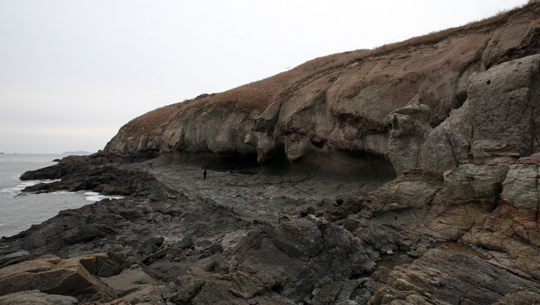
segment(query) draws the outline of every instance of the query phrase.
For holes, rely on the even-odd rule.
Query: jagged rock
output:
[[[497,207],[493,212],[478,220],[462,238],[464,242],[490,250],[497,261],[513,269],[519,270],[518,273],[525,277],[532,277],[540,280],[540,233],[538,225],[538,210],[518,210],[509,202],[503,198]]]
[[[333,282],[330,284],[324,286],[319,289],[317,289],[312,300],[311,304],[315,305],[334,304],[339,297],[339,294],[343,289],[345,285],[345,282],[339,281],[337,282]]]
[[[428,216],[433,204],[434,199],[439,191],[443,188],[443,182],[440,176],[436,173],[420,170],[411,170],[406,172],[393,181],[386,184],[369,195],[368,200],[363,202],[359,214],[363,217],[369,218],[378,223],[384,224],[399,230],[411,228],[419,224]]]
[[[19,178],[22,180],[29,180],[52,179],[57,179],[61,178],[68,173],[73,174],[79,171],[85,171],[89,168],[93,166],[100,166],[110,161],[110,159],[105,159],[97,157],[96,158],[85,156],[76,156],[74,155],[65,157],[58,161],[58,164],[51,166],[31,171],[26,172]]]
[[[189,199],[177,191],[167,187],[147,172],[124,169],[106,169],[114,166],[91,168],[84,172],[68,173],[64,176],[76,176],[81,179],[63,179],[61,186],[69,189],[81,181],[90,180],[124,189],[133,191],[130,197],[119,200],[104,200],[76,209],[63,211],[53,218],[39,225],[35,225],[28,230],[12,237],[3,239],[1,244],[14,253],[22,248],[29,251],[28,257],[22,257],[21,260],[28,260],[44,254],[52,254],[61,256],[92,253],[94,249],[103,249],[121,252],[126,246],[134,250],[134,254],[141,262],[150,263],[169,254],[175,257],[182,257],[187,247],[175,248],[169,252],[170,244],[163,245],[165,239],[181,240],[186,236],[194,240],[208,236],[215,237],[244,229],[253,221],[249,219],[241,219],[233,210],[208,199],[198,198]],[[202,253],[187,253],[189,257],[201,255]],[[150,234],[158,238],[146,242]],[[211,249],[212,255],[223,250]],[[10,260],[1,260],[2,264],[16,261]],[[170,194],[177,194],[172,199]],[[113,173],[121,173],[118,177]],[[90,173],[94,175],[84,176]]]
[[[151,175],[145,172],[133,172],[133,170],[122,169],[112,166],[94,167],[90,165],[83,167],[79,167],[73,172],[69,172],[62,176],[62,180],[49,183],[41,183],[25,188],[24,192],[33,192],[37,193],[44,192],[51,192],[65,190],[72,191],[87,190],[91,190],[108,195],[130,195],[137,196],[150,193],[149,189],[152,189],[152,193],[161,197],[181,196],[178,192],[165,188]],[[156,188],[162,188],[161,194],[155,191]]]
[[[485,72],[471,76],[468,92],[469,96],[471,117],[474,121],[474,134],[472,138],[472,152],[475,158],[483,158],[495,156],[525,157],[539,151],[540,145],[536,136],[540,133],[539,125],[540,121],[538,110],[540,105],[537,89],[539,85],[537,76],[540,68],[540,56],[533,55],[494,66]]]
[[[518,164],[507,166],[467,164],[444,174],[445,188],[440,191],[435,198],[435,206],[430,211],[431,215],[414,229],[414,232],[445,240],[461,240],[475,246],[490,250],[495,259],[503,265],[524,277],[538,278],[540,273],[537,266],[538,262],[537,258],[539,253],[538,230],[536,225],[538,217],[536,171],[537,165],[530,164]]]
[[[537,165],[531,164],[514,164],[516,165],[511,165],[502,186],[503,188],[502,196],[506,198],[519,210],[540,209],[540,191],[538,181],[540,177],[540,173]]]
[[[444,180],[444,189],[436,195],[434,201],[439,207],[443,207],[448,201],[455,201],[477,199],[486,199],[492,201],[497,201],[503,189],[503,181],[505,181],[508,171],[508,166],[498,166],[482,165],[466,164],[452,170],[445,172],[443,176]]]
[[[118,296],[122,297],[137,290],[141,290],[141,288],[146,288],[146,286],[153,286],[157,284],[157,282],[143,271],[139,268],[135,267],[136,268],[130,268],[123,271],[119,274],[111,277],[101,278],[103,282],[104,282],[115,291]]]
[[[540,153],[536,153],[532,155],[527,157],[520,158],[516,163],[523,164],[540,164]]]
[[[398,248],[397,243],[399,238],[396,232],[391,230],[384,226],[368,220],[360,218],[349,218],[335,222],[335,224],[344,228],[373,248],[383,254],[390,253]]]
[[[304,217],[311,214],[331,222],[339,221],[359,212],[362,208],[363,203],[368,200],[368,193],[363,191],[358,191],[349,193],[339,196],[334,199],[330,199],[326,198],[318,201],[302,205],[298,207],[284,211],[282,215],[290,215]]]
[[[414,249],[424,242],[423,236],[455,240],[462,239],[476,246],[487,247],[499,262],[496,267],[529,278],[535,277],[537,241],[514,242],[528,235],[537,236],[529,217],[530,211],[521,211],[501,217],[493,211],[500,188],[507,175],[509,166],[480,165],[468,164],[442,175],[422,170],[408,170],[396,180],[371,193],[359,192],[307,204],[282,214],[283,222],[273,228],[261,223],[236,245],[225,251],[223,245],[225,231],[238,234],[247,226],[230,209],[212,204],[210,200],[181,198],[154,203],[129,199],[102,202],[76,210],[61,213],[49,228],[47,223],[26,233],[24,242],[45,240],[46,246],[40,250],[61,253],[87,247],[129,247],[136,249],[152,246],[151,261],[134,250],[132,261],[145,261],[152,277],[169,282],[177,276],[175,300],[179,302],[190,301],[194,304],[222,300],[232,303],[279,300],[285,304],[306,300],[322,303],[332,299],[336,302],[355,302],[367,299],[376,293],[377,281],[357,282],[350,280],[351,272],[361,274],[373,269],[380,256],[401,249]],[[51,247],[49,243],[72,229],[80,231],[89,220],[92,225],[108,224],[114,230],[104,235],[96,235],[94,240],[79,240],[71,246],[64,242],[78,234],[71,233],[60,238],[62,247]],[[133,291],[132,300],[154,300],[158,304],[168,299],[167,290],[156,284]],[[509,229],[486,226],[489,220],[527,224],[527,232],[508,236]],[[407,292],[402,297],[417,300],[424,295]],[[393,232],[379,223],[401,230],[407,228],[408,234]],[[501,243],[514,247],[514,252],[506,248],[494,248]],[[345,257],[341,251],[352,253],[359,257]],[[372,221],[361,219],[361,215],[372,217]],[[227,222],[237,223],[238,226],[223,225]],[[312,217],[312,212],[327,220]],[[395,215],[406,220],[396,222]],[[231,178],[242,180],[240,175]],[[331,271],[321,268],[328,265]],[[303,183],[301,179],[293,183]],[[210,251],[213,246],[218,251]]]
[[[536,135],[540,134],[537,110],[540,106],[537,96],[537,76],[540,72],[540,55],[534,55],[492,67],[487,71],[473,74],[470,78],[468,90],[468,99],[460,109],[451,113],[448,119],[435,128],[431,128],[426,120],[429,110],[425,105],[412,105],[392,112],[386,119],[391,129],[388,154],[398,174],[417,167],[442,172],[446,171],[468,162],[484,163],[491,159],[499,158],[516,159],[528,156],[538,151],[540,147]]]
[[[139,252],[140,252],[142,256],[147,256],[151,254],[156,252],[163,243],[165,239],[161,236],[156,236],[144,241],[140,247]]]
[[[361,232],[359,221],[357,237],[346,230],[330,223],[311,216],[304,218],[286,221],[276,227],[264,226],[251,230],[227,256],[216,256],[202,260],[196,266],[189,268],[188,272],[177,279],[179,289],[176,301],[185,302],[192,299],[193,304],[204,304],[221,300],[233,304],[241,304],[260,295],[273,296],[266,294],[271,291],[295,302],[311,297],[314,289],[324,286],[328,281],[337,281],[347,279],[354,275],[363,274],[372,270],[380,256],[379,251],[383,251],[389,245],[374,245],[376,241]],[[348,293],[352,293],[353,287]]]
[[[508,294],[492,305],[504,305],[508,304],[519,305],[536,304],[540,303],[540,293],[537,291],[524,289],[514,293]]]
[[[101,278],[101,280],[109,286],[117,295],[131,304],[148,302],[152,304],[165,304],[166,302],[163,297],[167,288],[160,284],[136,265],[132,265],[129,269],[126,269],[119,274],[111,277]]]
[[[0,296],[0,305],[25,305],[29,304],[36,305],[72,305],[79,304],[79,300],[73,297],[61,295],[43,293],[38,290],[32,290],[28,291],[23,291]]]
[[[443,240],[459,240],[477,223],[483,223],[490,213],[496,206],[496,202],[485,199],[470,199],[472,200],[452,201],[448,202],[441,212],[433,215],[415,229],[415,232],[425,234]]]
[[[386,124],[390,127],[390,137],[388,143],[388,155],[398,175],[402,174],[405,170],[419,167],[418,161],[423,138],[427,132],[432,129],[429,123],[430,111],[428,105],[418,104],[414,104],[394,111],[388,115],[385,119]],[[446,151],[449,149],[444,149],[441,151]]]
[[[45,293],[73,296],[80,300],[98,300],[109,301],[117,298],[117,295],[105,284],[98,278],[92,275],[86,267],[95,268],[100,262],[105,261],[108,257],[102,254],[97,254],[61,260],[59,257],[40,259],[21,263],[0,269],[0,295],[4,295],[17,292],[37,289]]]
[[[439,250],[433,249],[407,267],[398,267],[390,274],[390,278],[385,286],[381,287],[370,300],[368,304],[393,304],[398,300],[405,304],[491,304],[508,294],[517,292],[517,287],[525,287],[537,292],[540,287],[535,281],[526,280],[507,271],[496,267],[486,262],[475,255],[448,250]]]
[[[305,219],[300,219],[296,221],[290,221],[280,224],[275,230],[274,242],[276,246],[290,257],[295,258],[299,258],[303,260],[307,260],[312,257],[317,255],[323,249],[323,240],[322,233],[316,225],[312,221]]]
[[[62,174],[59,167],[57,165],[53,165],[53,166],[46,167],[35,171],[28,171],[21,175],[20,179],[23,180],[34,180],[53,179],[57,179],[61,178]]]

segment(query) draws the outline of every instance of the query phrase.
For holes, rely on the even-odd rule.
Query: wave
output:
[[[24,181],[17,185],[13,187],[3,188],[5,189],[0,189],[0,193],[6,193],[11,194],[15,196],[17,196],[21,194],[23,189],[27,187],[35,185],[39,183],[50,183],[58,181],[60,181],[60,179],[49,179],[45,180],[32,180]],[[13,179],[19,179],[19,177],[17,177]]]
[[[123,196],[118,195],[116,196],[104,195],[100,193],[91,191],[83,191],[83,193],[86,197],[86,200],[93,202],[96,202],[105,199],[121,199],[125,197]]]
[[[27,187],[35,185],[39,183],[50,183],[62,180],[60,179],[48,179],[46,180],[34,180],[24,181],[16,186],[2,189],[0,189],[0,193],[10,194],[14,197],[23,195],[27,195],[21,191]],[[110,195],[105,195],[97,192],[85,190],[81,191],[75,193],[80,193],[86,196],[86,200],[92,202],[96,202],[105,199],[121,199],[125,197],[118,195],[114,196]],[[72,193],[67,191],[56,191],[49,194],[53,194]],[[18,177],[13,179],[19,179]]]

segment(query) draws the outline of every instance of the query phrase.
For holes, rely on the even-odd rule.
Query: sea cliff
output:
[[[24,192],[40,192],[89,190],[126,196],[122,199],[105,200],[74,210],[62,211],[59,215],[16,236],[0,239],[0,305],[33,300],[39,304],[274,304],[530,304],[540,302],[540,185],[540,3],[532,3],[489,19],[372,50],[362,50],[320,57],[283,73],[221,93],[201,95],[192,100],[156,109],[127,123],[102,151],[90,156],[70,156],[51,167],[25,173],[20,179],[62,179],[29,187]]]
[[[205,153],[220,157],[238,156],[255,159],[263,165],[277,159],[285,158],[290,164],[332,171],[360,171],[365,159],[372,158],[383,164],[388,161],[387,171],[391,174],[390,166],[399,174],[405,170],[417,167],[435,169],[442,172],[471,161],[476,157],[465,154],[482,139],[463,139],[464,144],[441,139],[431,145],[450,145],[440,152],[457,151],[457,160],[452,160],[419,156],[430,154],[428,147],[420,147],[423,132],[437,130],[439,136],[444,128],[452,130],[450,113],[468,105],[470,89],[470,75],[484,72],[493,65],[534,54],[538,51],[540,30],[535,5],[524,8],[459,28],[452,29],[373,50],[362,50],[332,55],[315,59],[293,69],[257,82],[217,94],[204,94],[192,100],[164,107],[145,114],[126,124],[104,149],[109,152],[130,156],[154,156],[172,154],[188,155]],[[396,141],[398,135],[405,136],[400,123],[392,124],[392,120],[404,119],[400,114],[422,104],[417,130],[410,130],[411,142],[405,150]],[[529,150],[520,152],[521,157],[530,154]],[[532,143],[520,143],[522,149]],[[473,120],[479,127],[484,124]],[[405,157],[399,154],[412,154]]]

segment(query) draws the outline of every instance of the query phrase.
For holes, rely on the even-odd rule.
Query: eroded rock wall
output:
[[[487,164],[514,163],[521,157],[525,157],[539,151],[540,119],[539,79],[540,55],[534,55],[495,66],[484,72],[476,73],[469,78],[468,98],[460,109],[452,112],[447,120],[433,129],[428,123],[429,107],[422,104],[413,105],[394,111],[386,118],[391,128],[389,157],[399,174],[409,169],[420,168],[443,172],[467,163],[483,163]]]
[[[128,123],[106,147],[106,151],[129,155],[149,155],[176,153],[189,154],[208,153],[220,156],[255,156],[260,164],[282,159],[289,163],[320,170],[358,172],[367,171],[362,160],[380,156],[380,168],[391,176],[416,167],[443,171],[470,161],[498,154],[505,157],[524,157],[538,151],[536,136],[538,132],[533,100],[537,95],[536,80],[537,70],[532,62],[525,68],[518,62],[509,65],[505,62],[537,53],[540,34],[540,4],[532,4],[491,19],[370,51],[362,50],[333,55],[313,60],[291,70],[263,80],[221,93],[200,96],[193,100],[158,109]],[[153,125],[142,128],[141,122],[152,121]]]

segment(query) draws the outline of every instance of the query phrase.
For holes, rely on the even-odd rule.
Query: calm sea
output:
[[[67,155],[43,154],[0,154],[0,237],[5,236],[11,236],[29,228],[33,224],[38,224],[56,215],[62,210],[77,208],[104,198],[111,198],[97,193],[88,191],[74,192],[57,192],[45,194],[24,194],[20,191],[28,186],[47,181],[42,180],[36,181],[22,181],[18,179],[24,172],[41,168],[56,164],[53,160],[65,157]]]

